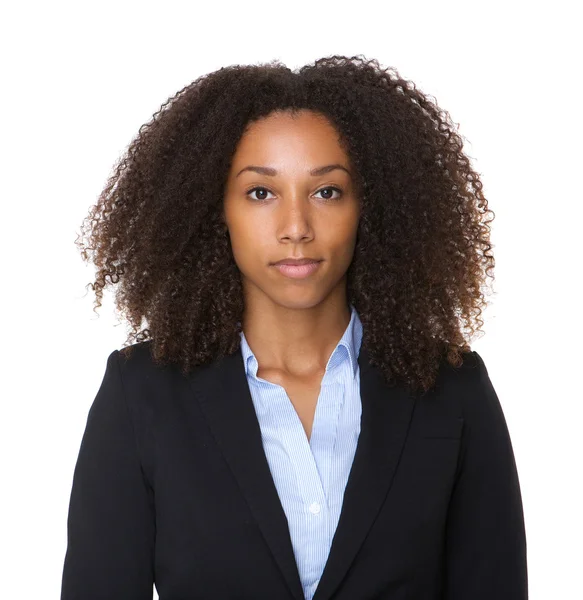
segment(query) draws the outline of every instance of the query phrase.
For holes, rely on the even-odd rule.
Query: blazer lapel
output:
[[[414,398],[400,385],[388,386],[377,368],[370,365],[366,348],[362,347],[359,354],[361,400],[362,404],[361,431],[344,495],[342,508],[328,558],[313,600],[326,600],[331,597],[346,574],[366,536],[389,490],[405,440],[414,407]],[[190,378],[190,382],[217,442],[239,484],[245,498],[294,598],[304,600],[303,590],[295,559],[286,516],[273,481],[262,443],[260,426],[255,412],[245,372],[242,355],[240,349],[203,369],[196,370]]]
[[[360,351],[358,361],[360,369],[360,391],[362,407],[361,429],[353,462],[345,490],[340,516],[327,561],[313,600],[327,600],[332,596],[346,574],[382,506],[391,485],[404,444],[413,412],[415,401],[404,386],[398,385],[389,386],[385,381],[380,370],[369,363],[367,350],[363,347]]]

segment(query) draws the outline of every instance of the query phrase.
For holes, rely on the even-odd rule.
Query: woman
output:
[[[156,586],[160,599],[276,599],[498,600],[527,598],[526,540],[519,482],[507,424],[482,358],[465,341],[462,328],[474,335],[484,302],[481,286],[493,265],[487,203],[449,115],[395,71],[359,57],[329,57],[294,72],[278,63],[224,68],[200,78],[176,94],[137,135],[87,219],[82,254],[99,268],[93,287],[98,307],[108,281],[117,285],[116,302],[134,328],[127,346],[109,355],[103,381],[90,410],[75,470],[70,502],[61,600],[147,600]]]

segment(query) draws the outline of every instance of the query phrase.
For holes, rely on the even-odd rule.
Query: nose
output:
[[[313,230],[309,202],[301,199],[295,199],[287,204],[283,204],[280,209],[280,214],[278,235],[280,239],[295,242],[305,241],[313,238]]]

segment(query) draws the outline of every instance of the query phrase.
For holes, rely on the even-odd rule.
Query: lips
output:
[[[298,259],[289,258],[287,259],[283,259],[273,264],[276,265],[284,265],[299,266],[307,264],[316,263],[321,261],[317,259],[306,258],[302,258]]]
[[[318,270],[322,261],[312,260],[297,261],[290,264],[288,260],[281,261],[273,266],[283,275],[289,278],[296,279],[303,279],[308,277],[316,271]]]

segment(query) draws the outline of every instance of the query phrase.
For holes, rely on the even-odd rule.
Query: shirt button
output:
[[[316,502],[315,502],[311,504],[309,508],[310,512],[314,514],[318,514],[320,511],[320,504]]]

